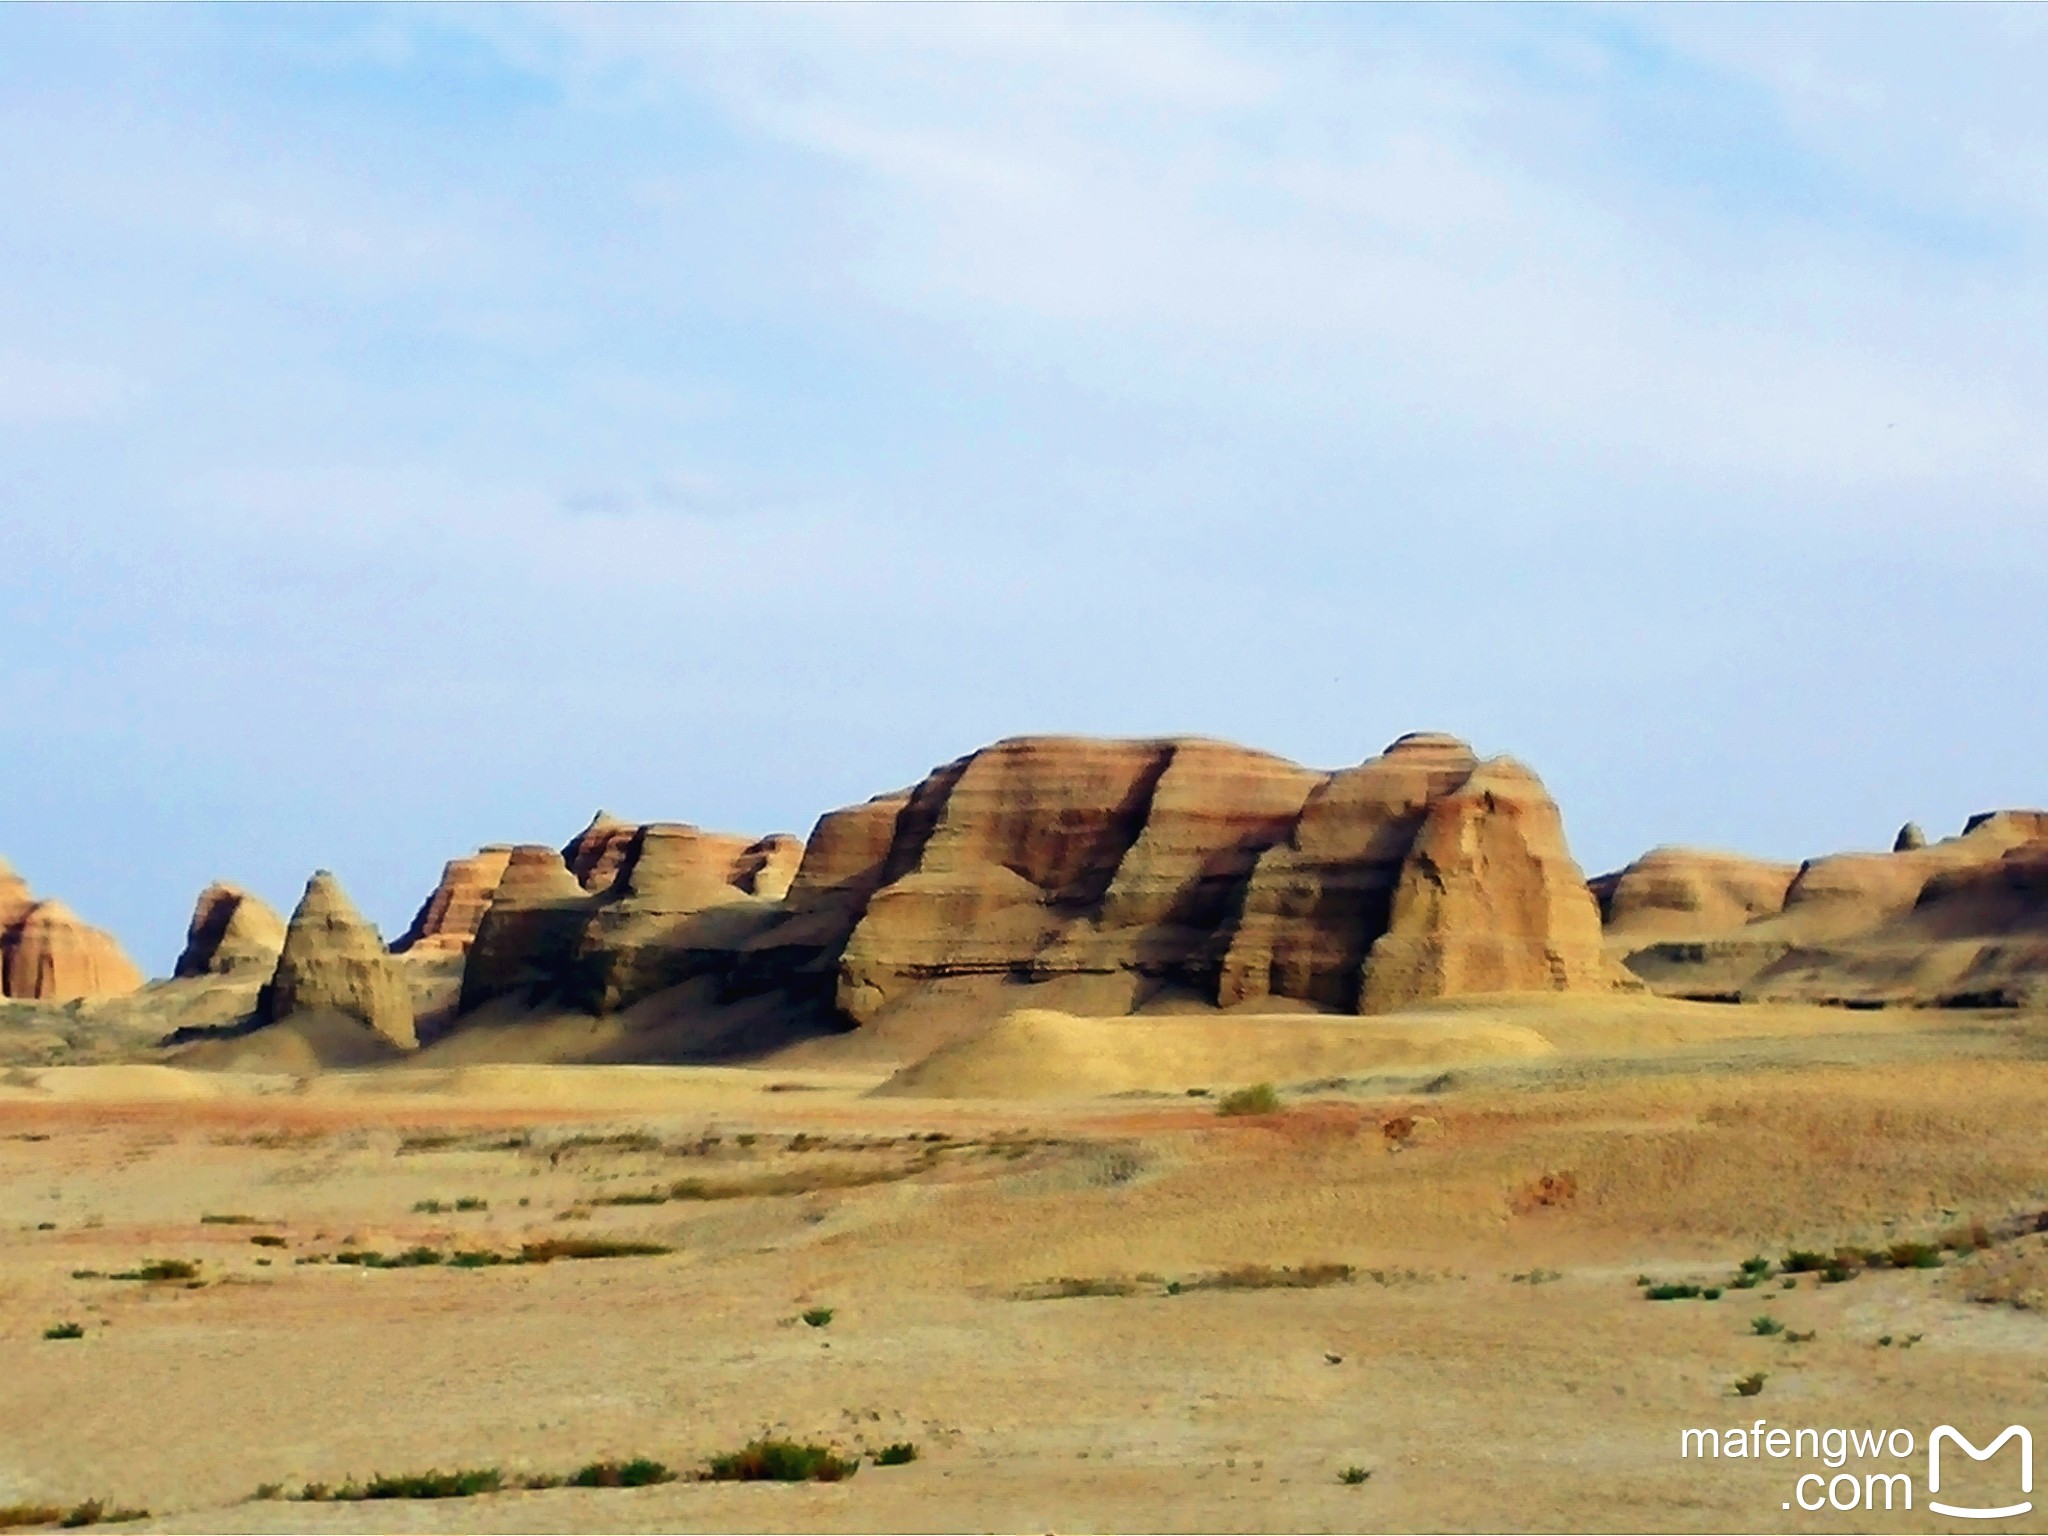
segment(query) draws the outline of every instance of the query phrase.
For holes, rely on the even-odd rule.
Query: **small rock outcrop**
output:
[[[511,844],[486,845],[475,854],[448,861],[435,888],[420,907],[406,933],[392,945],[392,953],[466,954],[509,862],[512,851]]]
[[[1927,839],[1923,830],[1916,822],[1908,821],[1901,828],[1894,839],[1893,852],[1908,852],[1927,847]]]
[[[639,825],[621,820],[600,809],[589,824],[561,850],[561,859],[585,891],[601,893],[610,888],[629,856]]]
[[[49,900],[36,903],[7,932],[4,949],[4,994],[9,998],[44,1001],[66,1001],[133,992],[145,979],[112,936],[83,922],[60,901]]]
[[[1458,789],[1431,805],[1401,870],[1386,933],[1374,942],[1361,975],[1360,1010],[1369,1013],[1390,1011],[1415,1002],[1466,994],[1513,991],[1600,991],[1627,985],[1629,980],[1604,955],[1598,905],[1566,846],[1559,811],[1534,774],[1512,759],[1498,758],[1482,763]]]
[[[186,943],[174,967],[174,978],[185,979],[204,976],[267,975],[274,971],[288,933],[283,919],[263,901],[237,886],[217,882],[200,892],[189,924]]]
[[[375,928],[360,916],[331,872],[321,870],[314,874],[291,918],[275,970],[258,1001],[258,1017],[265,1023],[280,1022],[301,1014],[336,1013],[351,1017],[393,1046],[409,1050],[417,1046],[412,998],[399,964],[387,952]]]

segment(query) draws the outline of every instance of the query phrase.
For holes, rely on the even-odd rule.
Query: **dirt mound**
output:
[[[1538,1032],[1524,1026],[1453,1014],[1366,1019],[1298,1015],[1143,1018],[1085,1018],[1041,1008],[1014,1012],[980,1033],[944,1047],[892,1076],[878,1093],[943,1098],[1024,1099],[1081,1098],[1138,1091],[1183,1092],[1188,1088],[1404,1071],[1428,1071],[1485,1061],[1545,1056],[1554,1049]]]

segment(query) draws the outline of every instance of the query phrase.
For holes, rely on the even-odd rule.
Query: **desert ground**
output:
[[[1813,1530],[1966,1528],[1925,1508],[1924,1454],[1876,1468],[1913,1473],[1915,1510],[1802,1511],[1793,1484],[1818,1461],[1682,1459],[1682,1429],[1727,1426],[1959,1428],[1979,1440],[2009,1423],[2048,1423],[2048,1121],[2048,1015],[1720,1005],[1637,998],[1476,1000],[1379,1019],[1086,1020],[1020,1015],[920,1062],[818,1065],[802,1054],[752,1067],[413,1065],[292,1076],[127,1064],[12,1070],[0,1086],[0,1505],[148,1509],[136,1530]],[[467,1467],[531,1477],[640,1456],[684,1474],[655,1487],[540,1489],[431,1500],[303,1502],[304,1485]],[[690,1474],[759,1436],[821,1443],[865,1462],[838,1483],[719,1483]],[[1947,1243],[1940,1267],[1779,1273],[1788,1252]],[[2004,1504],[2011,1471],[1952,1457],[1942,1497]],[[488,1264],[562,1243],[652,1245],[667,1252]],[[1273,1113],[1219,1114],[1223,1096],[1261,1078],[1281,1089]],[[1721,1288],[1717,1299],[1647,1300],[1644,1281]],[[1741,1261],[1761,1254],[1772,1273],[1738,1288]],[[899,1441],[918,1448],[908,1465],[871,1460]],[[2048,1528],[2039,1510],[1996,1528]]]

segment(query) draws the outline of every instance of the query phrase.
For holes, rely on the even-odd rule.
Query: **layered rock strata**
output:
[[[207,976],[268,976],[275,968],[288,933],[284,920],[259,898],[234,885],[216,882],[200,893],[188,926],[186,943],[172,972],[176,980]]]
[[[407,931],[391,946],[393,953],[466,954],[513,853],[509,843],[483,846],[476,854],[448,861],[435,888],[420,907]]]

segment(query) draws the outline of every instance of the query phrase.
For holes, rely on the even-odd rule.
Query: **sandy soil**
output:
[[[1212,1040],[1161,1066],[1118,1045],[1105,1077],[1050,1096],[1001,1035],[931,1066],[928,1095],[883,1063],[864,1070],[449,1065],[295,1077],[104,1066],[7,1073],[0,1096],[0,1505],[100,1498],[157,1512],[143,1530],[1958,1529],[1925,1509],[1925,1454],[1881,1468],[1914,1474],[1914,1513],[1785,1509],[1810,1461],[1681,1459],[1682,1428],[1735,1425],[1960,1428],[1980,1440],[2015,1421],[2048,1433],[2048,1320],[2038,1311],[2048,1236],[2011,1234],[2048,1203],[2048,1019],[2035,1016],[1544,1004],[1442,1011],[1443,1058],[1296,1042],[1234,1057]],[[468,1465],[560,1474],[596,1458],[648,1455],[685,1469],[767,1431],[863,1451],[908,1439],[921,1458],[821,1487],[697,1483],[364,1505],[251,1500],[257,1487]],[[1968,1234],[1973,1220],[1997,1243],[1940,1268],[1770,1280],[1711,1301],[1646,1302],[1637,1276],[1724,1285],[1747,1255]],[[671,1254],[490,1267],[374,1269],[330,1261],[350,1249],[499,1252],[562,1236],[654,1241]],[[1210,1289],[1198,1282],[1236,1267],[1350,1264],[1353,1278],[1317,1288]],[[1950,1458],[1942,1497],[2007,1502],[2011,1468]],[[1264,1076],[1288,1088],[1280,1115],[1220,1118],[1219,1091]],[[194,1261],[200,1283],[105,1278],[157,1258]],[[1048,1299],[1062,1278],[1129,1292]],[[75,1319],[83,1339],[46,1342],[44,1328]],[[1766,1314],[1809,1341],[1752,1333]],[[2040,1512],[1992,1528],[2042,1530]]]

